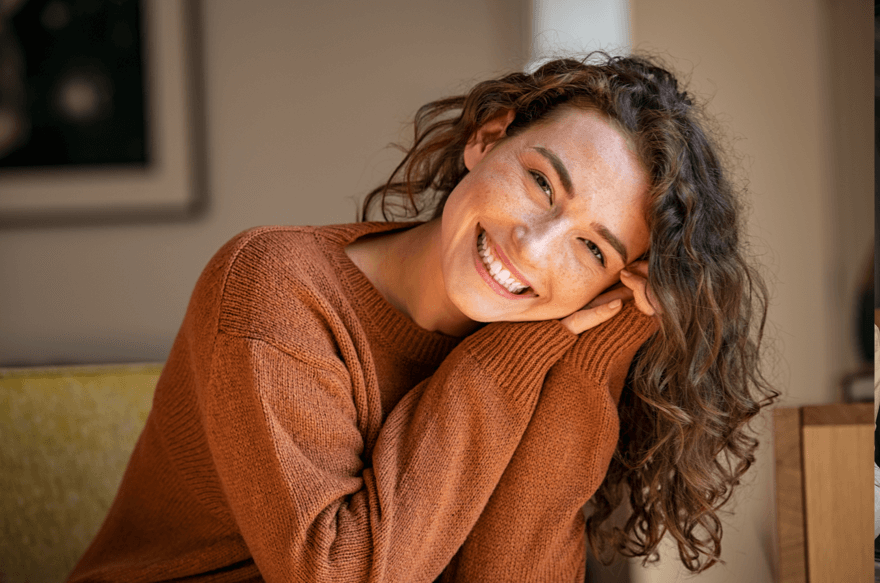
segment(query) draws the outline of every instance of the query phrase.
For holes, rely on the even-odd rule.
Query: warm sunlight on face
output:
[[[442,215],[442,269],[445,288],[451,302],[469,318],[480,322],[503,321],[533,321],[562,318],[575,312],[619,280],[619,271],[645,253],[649,244],[649,231],[644,217],[648,182],[635,154],[629,150],[625,139],[598,113],[566,107],[549,120],[513,137],[496,142],[490,130],[488,140],[472,140],[465,153],[465,162],[470,171],[449,196]],[[500,120],[499,131],[507,124]]]

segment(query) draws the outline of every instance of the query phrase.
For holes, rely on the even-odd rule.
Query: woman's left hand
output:
[[[659,313],[657,301],[649,287],[647,281],[648,269],[648,261],[638,261],[631,264],[625,269],[621,271],[621,281],[631,292],[637,307],[642,313],[649,316],[653,316]]]
[[[571,315],[561,320],[562,324],[575,334],[579,334],[610,319],[620,311],[621,306],[623,301],[634,300],[638,310],[648,316],[654,316],[658,314],[657,303],[647,283],[647,273],[648,265],[647,261],[638,261],[629,265],[626,270],[621,271],[621,282],[613,286],[598,296],[585,307]]]
[[[658,305],[655,297],[649,288],[647,279],[648,261],[636,261],[620,272],[620,282],[609,288],[587,305],[585,309],[596,309],[615,300],[627,301],[631,300],[635,302],[637,309],[647,316],[653,316],[659,313]]]

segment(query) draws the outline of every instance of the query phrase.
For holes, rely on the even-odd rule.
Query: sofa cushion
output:
[[[162,364],[140,364],[54,368],[0,369],[0,511],[0,581],[12,583],[20,581],[63,581],[97,532],[114,498],[131,453],[146,420]]]

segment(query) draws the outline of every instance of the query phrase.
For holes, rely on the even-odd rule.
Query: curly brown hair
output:
[[[722,525],[717,514],[754,460],[758,442],[747,423],[778,396],[761,373],[759,351],[767,312],[767,290],[761,277],[747,259],[741,235],[741,197],[730,180],[707,117],[670,72],[647,57],[614,57],[595,51],[582,60],[562,59],[548,62],[532,73],[516,73],[478,84],[466,94],[424,104],[414,118],[414,142],[386,183],[368,194],[362,208],[361,221],[378,202],[385,220],[416,217],[433,210],[432,218],[438,218],[451,191],[467,173],[463,158],[464,146],[481,125],[508,109],[516,113],[506,132],[509,137],[550,118],[562,104],[599,112],[630,140],[650,179],[647,221],[651,232],[648,281],[659,305],[659,329],[638,352],[630,368],[619,406],[621,432],[618,447],[604,481],[592,499],[593,510],[586,524],[589,543],[598,557],[610,563],[615,553],[656,561],[659,541],[668,533],[676,540],[681,560],[690,571],[699,572],[719,561]],[[610,520],[613,511],[628,501],[630,513],[622,529]]]

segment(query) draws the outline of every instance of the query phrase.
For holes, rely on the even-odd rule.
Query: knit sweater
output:
[[[315,228],[263,227],[242,232],[217,251],[198,280],[181,327],[157,385],[152,408],[108,516],[68,581],[186,581],[430,582],[442,575],[444,581],[584,581],[583,505],[601,483],[618,438],[616,402],[631,358],[654,324],[629,306],[607,324],[576,337],[557,321],[488,324],[462,340],[422,329],[388,303],[348,258],[343,248],[361,236],[407,226],[385,222]]]

